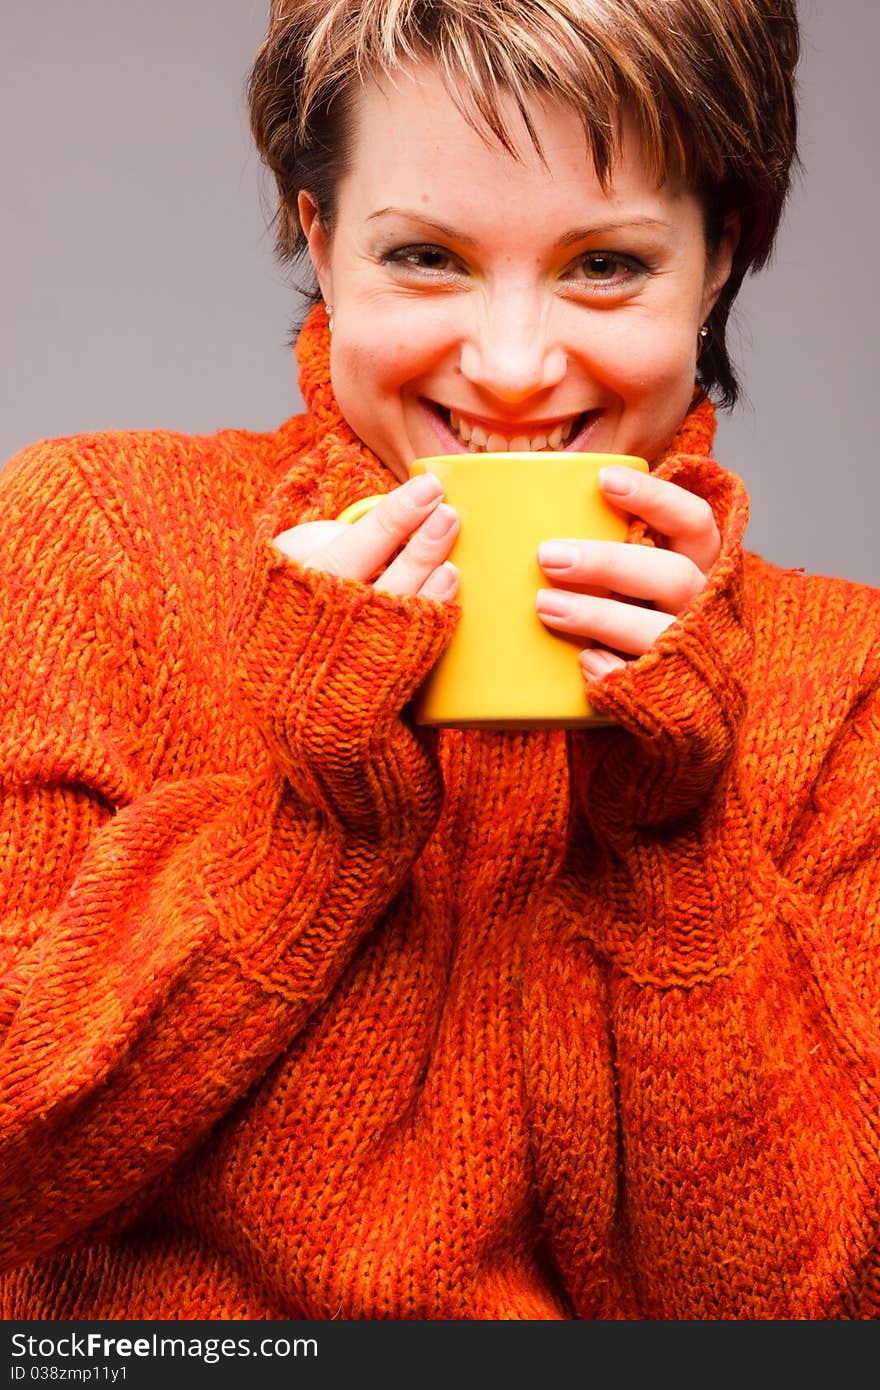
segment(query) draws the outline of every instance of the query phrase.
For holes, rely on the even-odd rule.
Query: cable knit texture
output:
[[[297,567],[271,543],[279,531],[396,484],[342,421],[329,384],[327,322],[317,309],[297,343],[306,411],[273,432],[107,434],[38,443],[2,470],[0,814],[0,1315],[6,1318],[759,1319],[875,1318],[880,1312],[878,1120],[880,1043],[880,594],[863,586],[779,570],[742,551],[748,504],[741,482],[712,461],[713,411],[698,404],[656,470],[707,499],[724,542],[706,589],[647,654],[589,690],[615,723],[591,730],[511,733],[418,730],[408,703],[453,631],[457,610]]]

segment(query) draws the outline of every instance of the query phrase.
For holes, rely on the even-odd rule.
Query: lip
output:
[[[450,411],[481,427],[488,433],[496,433],[508,438],[514,438],[518,435],[532,435],[543,432],[550,432],[556,427],[583,416],[583,421],[578,431],[566,444],[563,451],[577,451],[593,433],[603,413],[601,409],[573,412],[539,419],[519,420],[508,419],[502,420],[485,417],[456,409],[423,397],[422,404],[430,419],[435,432],[442,438],[445,452],[467,452],[467,448],[448,424]]]
[[[553,417],[499,420],[432,403],[435,407],[448,415],[451,411],[471,423],[479,425],[490,433],[497,433],[511,437],[521,434],[529,435],[551,430],[557,426],[566,424],[585,412],[575,411]]]

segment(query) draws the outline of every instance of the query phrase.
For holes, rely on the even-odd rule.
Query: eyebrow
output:
[[[557,246],[564,247],[601,236],[636,230],[655,230],[670,231],[669,223],[661,219],[645,215],[621,220],[613,220],[571,230],[558,239]],[[415,222],[465,246],[472,247],[478,245],[475,239],[442,222],[427,217],[421,212],[400,207],[387,206],[370,214],[367,220],[372,221],[388,215],[395,215]]]
[[[653,230],[670,231],[670,224],[662,219],[645,215],[616,221],[612,220],[587,227],[579,228],[565,234],[559,241],[559,246],[566,246],[582,240],[588,240],[597,236],[637,230]]]

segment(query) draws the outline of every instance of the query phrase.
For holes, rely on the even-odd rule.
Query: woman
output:
[[[306,411],[269,435],[106,435],[37,445],[3,471],[4,535],[3,797],[2,1312],[6,1318],[870,1318],[880,1311],[878,1251],[878,593],[851,584],[780,572],[741,550],[747,503],[741,483],[710,459],[716,399],[736,397],[724,326],[742,277],[770,254],[794,155],[795,11],[785,0],[415,0],[278,0],[250,82],[254,134],[279,183],[281,252],[308,250],[321,294],[297,339]],[[651,476],[607,475],[606,493],[634,522],[626,547],[548,536],[537,608],[546,624],[579,637],[589,698],[616,721],[604,730],[515,733],[415,729],[408,704],[457,623],[452,545],[460,522],[431,480],[405,481],[414,455],[509,445],[642,453]],[[389,496],[353,526],[336,520],[348,503],[376,491]]]

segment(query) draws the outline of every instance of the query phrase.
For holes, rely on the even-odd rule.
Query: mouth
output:
[[[519,423],[489,422],[431,403],[442,422],[463,448],[471,452],[534,452],[563,450],[599,417],[601,411],[587,411],[571,416],[549,421]]]

